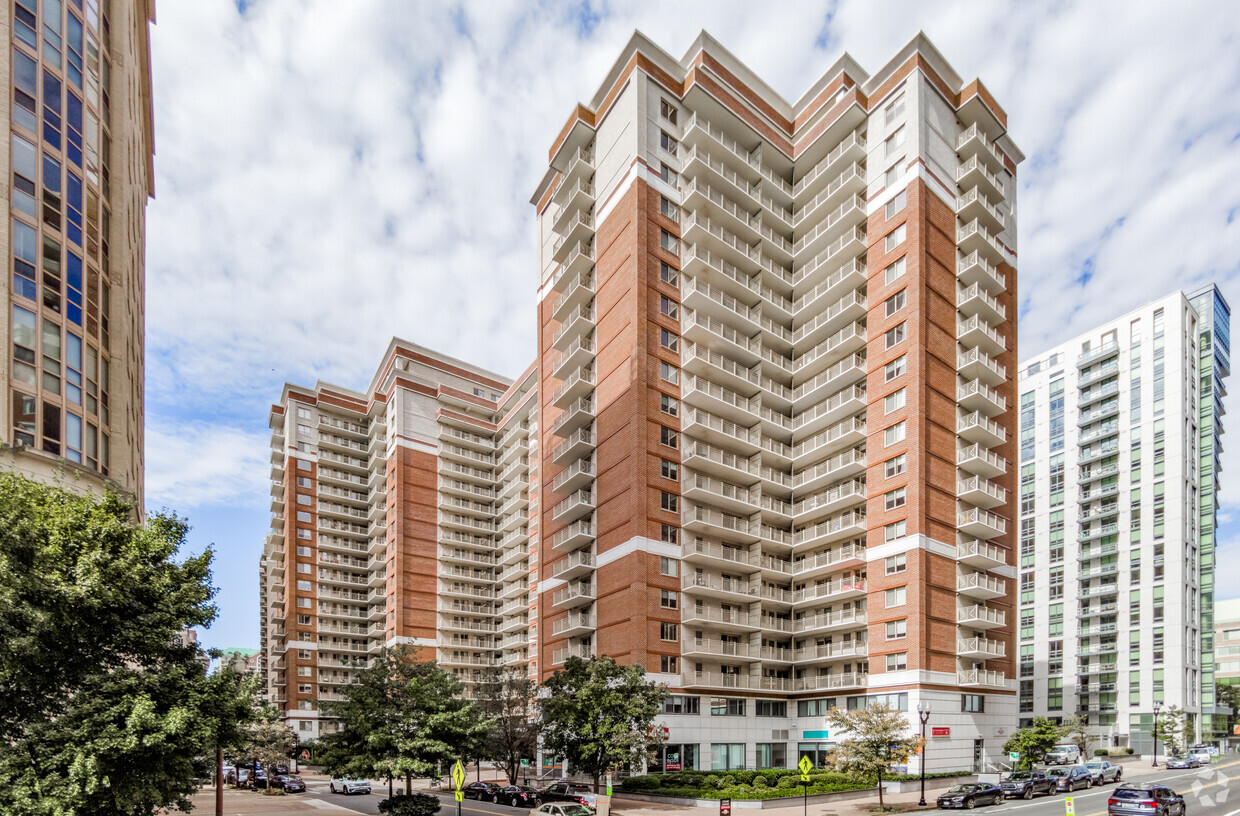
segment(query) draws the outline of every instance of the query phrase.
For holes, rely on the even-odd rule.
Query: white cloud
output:
[[[181,513],[194,508],[220,507],[236,504],[266,504],[268,485],[268,456],[269,434],[248,432],[235,428],[186,422],[148,421],[145,442],[146,470],[146,503],[152,509],[168,508]]]

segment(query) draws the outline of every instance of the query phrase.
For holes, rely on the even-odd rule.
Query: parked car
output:
[[[540,796],[543,802],[569,802],[582,805],[592,810],[596,808],[596,796],[588,785],[579,783],[557,782],[550,785],[541,792]]]
[[[542,801],[538,790],[531,787],[519,785],[510,785],[500,789],[498,801],[514,807],[538,807]]]
[[[1204,746],[1196,746],[1188,750],[1187,754],[1199,760],[1203,766],[1211,763],[1213,756],[1208,748]]]
[[[1081,757],[1079,746],[1075,745],[1057,745],[1047,752],[1044,759],[1047,765],[1061,765],[1074,764],[1078,763]]]
[[[1041,771],[1017,771],[1012,773],[1001,783],[1000,788],[1005,798],[1015,798],[1032,799],[1037,793],[1054,794],[1056,790],[1056,781]]]
[[[967,783],[954,786],[942,794],[937,799],[937,805],[939,809],[956,808],[963,808],[972,809],[979,805],[998,804],[1004,800],[1004,795],[1000,787],[989,783]]]
[[[1201,767],[1207,763],[1192,754],[1180,754],[1166,758],[1166,767],[1169,769],[1191,769]]]
[[[485,782],[479,781],[466,784],[462,789],[465,798],[484,801],[499,802],[498,794],[503,789],[499,784],[492,782]]]
[[[253,786],[255,790],[268,787],[268,776],[265,768],[258,768],[254,771],[253,778]]]
[[[348,795],[356,793],[362,793],[367,794],[371,793],[371,786],[369,780],[363,780],[351,777],[334,777],[329,782],[329,788],[330,792],[335,793],[339,792]]]
[[[276,784],[283,789],[286,793],[303,792],[307,789],[304,782],[300,777],[286,774],[281,774],[276,777]]]
[[[1092,786],[1092,777],[1089,771],[1083,766],[1076,766],[1069,768],[1054,768],[1047,771],[1047,775],[1055,780],[1057,791],[1074,791],[1078,789],[1086,789]]]
[[[1220,751],[1216,746],[1203,744],[1196,744],[1198,745],[1191,746],[1189,750],[1190,753],[1205,753],[1210,755],[1211,757],[1220,755]]]
[[[1120,786],[1113,791],[1108,801],[1108,816],[1183,816],[1186,812],[1184,799],[1169,788],[1157,785],[1141,786],[1128,784]]]
[[[1107,761],[1095,759],[1085,763],[1085,767],[1090,773],[1094,785],[1100,785],[1112,782],[1119,782],[1122,775],[1122,768]]]
[[[543,804],[529,812],[529,816],[593,816],[593,811],[585,806],[573,803],[562,802]]]

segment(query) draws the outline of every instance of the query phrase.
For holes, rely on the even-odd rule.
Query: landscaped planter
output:
[[[719,807],[719,799],[704,799],[617,792],[612,798],[613,801],[640,801],[690,807],[708,808],[717,812]],[[877,787],[809,795],[807,799],[809,804],[822,804],[869,798],[878,795]],[[798,794],[788,796],[766,799],[732,799],[732,808],[737,809],[762,809],[788,807],[802,801],[803,797]]]

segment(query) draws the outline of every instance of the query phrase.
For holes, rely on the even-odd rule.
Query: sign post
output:
[[[732,808],[731,799],[719,799],[719,816],[731,816]]]
[[[456,815],[460,816],[461,812],[461,803],[464,797],[463,788],[465,777],[465,772],[459,758],[454,765],[451,774],[454,790],[454,796],[456,803]]]
[[[807,756],[803,756],[799,762],[798,767],[803,788],[803,813],[807,815],[807,804],[808,786],[810,779],[810,772],[814,766]]]
[[[1066,797],[1065,800],[1066,816],[1075,816],[1074,811],[1074,802],[1073,797]]]

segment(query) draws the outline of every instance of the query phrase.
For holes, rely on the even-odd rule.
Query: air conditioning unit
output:
[[[788,740],[790,732],[787,729],[781,730],[776,729],[772,731],[772,740]]]

